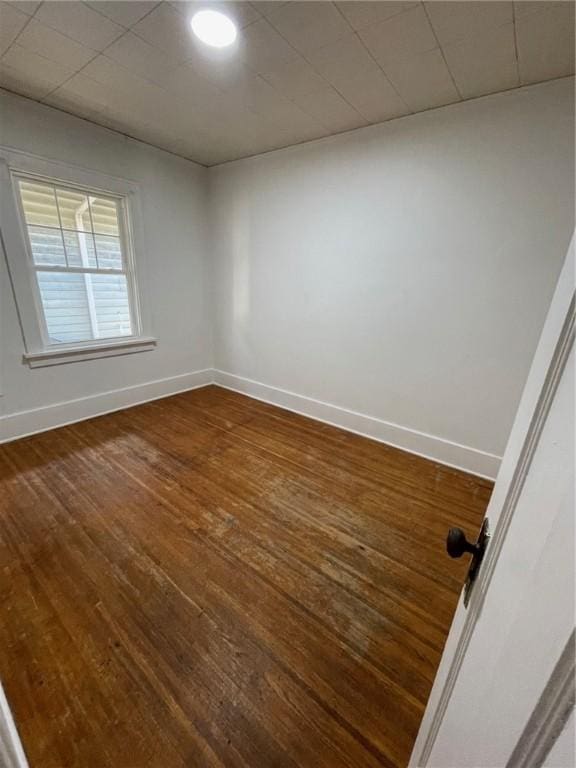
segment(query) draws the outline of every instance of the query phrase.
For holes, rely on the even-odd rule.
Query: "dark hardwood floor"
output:
[[[208,387],[0,446],[0,674],[32,768],[163,768],[227,766],[254,768],[368,768],[406,765],[438,664],[468,563],[448,559],[443,545],[448,527],[458,524],[473,536],[479,527],[491,490],[491,483],[219,388]]]

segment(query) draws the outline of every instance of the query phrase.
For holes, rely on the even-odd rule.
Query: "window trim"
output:
[[[98,358],[129,354],[144,351],[149,351],[155,348],[157,342],[154,337],[124,337],[125,341],[113,341],[107,344],[100,341],[96,344],[86,345],[61,344],[55,349],[32,353],[24,353],[23,360],[32,368],[51,366],[74,362],[79,362]]]
[[[23,337],[25,350],[23,361],[31,367],[53,365],[154,349],[157,342],[151,331],[151,319],[146,292],[146,257],[144,245],[139,186],[134,182],[57,161],[47,160],[31,154],[0,145],[0,244],[4,250]],[[69,343],[49,343],[45,325],[45,318],[37,284],[36,271],[30,250],[17,182],[17,178],[26,176],[54,184],[61,184],[122,199],[122,242],[126,249],[126,271],[129,275],[130,307],[134,333],[130,336],[117,337]]]
[[[48,178],[11,169],[11,179],[15,195],[17,207],[24,234],[30,272],[33,276],[33,289],[36,295],[36,306],[42,308],[39,318],[40,329],[44,350],[57,350],[92,345],[102,343],[139,338],[141,334],[140,310],[136,285],[136,271],[131,237],[130,216],[127,197],[92,187],[89,188],[60,179]],[[123,259],[122,270],[110,270],[99,268],[37,264],[34,259],[28,226],[26,220],[19,184],[20,180],[47,184],[54,189],[66,189],[90,194],[95,193],[111,200],[115,200],[118,206],[119,238],[121,242]],[[130,335],[91,339],[73,342],[54,342],[50,339],[37,278],[37,272],[51,272],[85,274],[121,274],[126,276],[129,299],[130,325],[133,331]],[[45,227],[63,233],[64,227]]]

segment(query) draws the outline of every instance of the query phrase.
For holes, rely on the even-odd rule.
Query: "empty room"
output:
[[[570,0],[309,1],[14,0],[0,3],[0,768],[575,768],[575,562],[574,479],[575,194],[574,3]]]

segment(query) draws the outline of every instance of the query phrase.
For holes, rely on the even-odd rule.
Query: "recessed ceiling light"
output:
[[[237,34],[237,30],[236,26],[230,18],[222,13],[211,10],[203,10],[196,13],[191,20],[191,26],[194,33],[199,39],[208,45],[219,48],[229,46],[236,40]]]

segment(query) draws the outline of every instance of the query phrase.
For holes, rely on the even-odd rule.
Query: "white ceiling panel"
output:
[[[277,91],[286,97],[295,99],[323,88],[326,84],[324,78],[316,72],[313,68],[305,59],[298,57],[262,74],[265,80]]]
[[[0,62],[0,66],[5,66],[10,68],[12,72],[18,73],[22,77],[28,76],[33,77],[37,76],[41,78],[43,82],[50,83],[54,89],[62,84],[74,74],[74,70],[59,63],[50,60],[16,44],[14,44],[3,56]]]
[[[516,21],[518,54],[521,84],[527,84],[574,74],[574,4],[570,2],[551,4],[552,8],[543,8],[540,12],[524,15]]]
[[[269,14],[277,10],[281,6],[286,4],[286,2],[282,0],[252,0],[251,4],[257,11],[261,15],[267,18]]]
[[[341,95],[370,123],[380,122],[408,114],[411,110],[401,98],[388,79],[381,70],[376,70],[352,78],[348,81],[340,83],[338,89]]]
[[[237,81],[228,94],[227,100],[229,104],[236,105],[262,115],[267,114],[271,114],[273,109],[287,101],[271,84],[258,74],[251,72],[246,72],[242,79]]]
[[[0,2],[0,55],[7,50],[27,24],[29,21],[29,16],[17,9],[13,7],[11,3],[5,2]]]
[[[242,31],[241,39],[238,44],[240,60],[257,73],[265,72],[297,57],[298,53],[288,42],[266,19],[261,18]]]
[[[463,98],[471,98],[519,86],[518,66],[516,55],[513,23],[509,23],[444,48],[444,54],[459,90]]]
[[[461,0],[421,2],[378,0],[243,2],[232,0],[148,0],[47,0],[43,2],[0,2],[0,86],[47,103],[208,165],[353,129],[466,99],[574,73],[574,2],[554,0]],[[232,17],[239,29],[237,43],[226,49],[210,48],[193,36],[189,21],[195,11],[208,6]]]
[[[337,88],[339,83],[345,83],[352,79],[376,71],[379,66],[360,39],[357,34],[349,34],[336,42],[318,49],[308,54],[308,59],[312,65],[323,77]]]
[[[515,19],[519,19],[523,16],[538,12],[542,10],[549,9],[555,7],[560,7],[566,4],[567,0],[532,0],[528,2],[525,0],[522,0],[513,2]]]
[[[183,15],[176,10],[170,3],[161,3],[131,28],[134,33],[175,60],[180,62],[191,58],[194,54],[194,44],[191,31]]]
[[[193,67],[196,72],[204,77],[222,90],[230,90],[238,84],[242,83],[247,76],[255,74],[254,70],[248,69],[243,62],[238,61],[237,53],[235,51],[233,56],[229,56],[227,52],[214,49],[214,54],[207,55],[197,50],[194,56],[186,62],[189,66]]]
[[[176,94],[183,100],[185,104],[192,104],[195,109],[209,108],[213,100],[222,98],[222,93],[220,89],[195,70],[193,66],[185,63],[173,70],[165,87],[168,92]]]
[[[104,86],[104,93],[108,94],[107,106],[122,111],[128,110],[134,117],[135,122],[152,123],[159,121],[166,126],[169,122],[168,115],[172,112],[175,116],[182,107],[182,102],[170,96],[168,92],[152,83],[135,75],[102,54],[86,66],[80,75]],[[91,90],[101,98],[102,89],[94,87]]]
[[[431,2],[425,2],[425,6],[440,45],[445,46],[477,35],[485,31],[513,21],[513,2],[502,2],[491,0],[487,2],[482,0],[457,3],[434,0]]]
[[[302,110],[298,105],[289,101],[276,104],[269,112],[262,116],[267,125],[271,125],[280,129],[286,131],[295,136],[301,136],[300,141],[308,140],[313,138],[317,138],[326,134],[326,132],[318,121],[310,115]]]
[[[331,43],[349,34],[350,28],[345,19],[332,2],[290,2],[269,14],[268,19],[275,28],[295,49],[304,54]]]
[[[344,2],[338,2],[337,6],[354,30],[362,30],[378,24],[383,21],[389,18],[418,5],[417,2],[390,1],[374,2],[374,0],[369,0],[367,3],[362,0],[348,0]]]
[[[81,68],[97,55],[96,51],[83,45],[43,24],[32,18],[18,38],[18,45],[41,56],[67,67],[74,72]]]
[[[70,111],[76,111],[81,116],[94,116],[99,115],[104,119],[108,114],[110,107],[114,105],[115,100],[119,101],[120,97],[117,92],[112,90],[107,86],[83,75],[79,72],[59,88],[55,90],[46,98],[46,102]]]
[[[420,111],[445,105],[458,101],[460,97],[440,49],[437,48],[403,60],[392,61],[386,68],[386,74],[402,98],[412,111]]]
[[[158,4],[159,0],[155,0],[151,2],[136,0],[94,0],[87,3],[91,8],[113,21],[127,28],[129,28],[151,11]]]
[[[50,0],[50,2],[43,2],[35,13],[34,18],[40,22],[88,47],[98,50],[102,50],[124,32],[124,28],[98,13],[82,2],[61,0]]]
[[[416,7],[396,15],[377,25],[360,32],[359,36],[378,62],[385,67],[387,63],[397,60],[404,60],[438,47],[438,43],[424,8],[421,4]]]
[[[4,62],[0,61],[0,87],[33,99],[42,100],[54,89],[54,83],[48,79],[45,79],[40,72],[23,71],[18,68],[12,68]]]
[[[331,86],[324,86],[321,90],[297,97],[295,101],[302,110],[314,118],[329,131],[337,133],[354,129],[367,125],[368,121],[353,107]]]
[[[312,117],[301,110],[299,106],[291,100],[284,97],[260,76],[254,75],[248,78],[238,87],[228,93],[226,99],[227,103],[238,104],[238,106],[255,114],[267,125],[293,132],[300,127],[307,132],[311,130],[317,131],[320,127]]]
[[[170,83],[171,75],[178,66],[176,62],[161,51],[130,31],[123,35],[106,49],[106,56],[133,72],[159,85],[166,85]]]
[[[138,89],[138,86],[146,82],[105,55],[101,54],[96,57],[83,68],[81,74],[104,85],[114,89],[123,87],[127,90]]]
[[[11,0],[9,4],[13,7],[23,12],[28,15],[33,15],[36,11],[40,5],[40,0]]]

